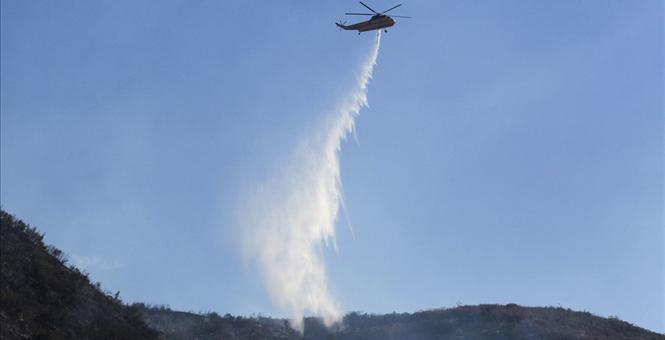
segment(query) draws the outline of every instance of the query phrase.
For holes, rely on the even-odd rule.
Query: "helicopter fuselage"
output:
[[[335,24],[342,29],[347,30],[356,30],[359,32],[363,32],[382,29],[393,26],[395,23],[394,19],[387,15],[379,14],[375,15],[369,20],[350,25],[344,25],[340,23]]]

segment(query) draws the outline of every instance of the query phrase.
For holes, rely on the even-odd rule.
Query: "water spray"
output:
[[[282,176],[277,176],[255,193],[250,208],[244,215],[251,220],[244,223],[246,249],[257,264],[263,278],[265,287],[273,304],[290,314],[292,328],[303,332],[303,317],[310,313],[321,317],[327,327],[341,320],[342,314],[341,308],[328,289],[325,266],[322,257],[321,247],[335,244],[335,227],[342,202],[339,156],[342,141],[354,130],[355,118],[359,115],[361,108],[367,106],[367,86],[377,60],[381,35],[379,31],[369,57],[361,70],[356,86],[350,94],[317,131],[308,136],[299,146],[289,167]]]

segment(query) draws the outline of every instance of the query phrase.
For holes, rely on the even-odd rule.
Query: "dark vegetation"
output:
[[[200,339],[263,339],[284,340],[309,339],[313,340],[336,339],[344,340],[477,339],[658,339],[665,340],[665,336],[635,326],[615,318],[603,318],[587,313],[552,307],[524,307],[513,304],[468,306],[408,313],[379,315],[352,313],[346,315],[340,325],[328,329],[316,318],[305,318],[304,335],[290,328],[287,320],[262,317],[240,317],[210,313],[202,314],[174,311],[166,307],[141,304],[124,305],[117,295],[102,291],[99,283],[93,285],[85,273],[72,266],[67,266],[64,254],[57,248],[43,244],[43,235],[4,211],[0,212],[0,339]]]
[[[261,317],[244,318],[227,315],[222,317],[214,313],[200,314],[178,312],[162,307],[151,307],[142,305],[137,305],[144,315],[148,324],[163,332],[164,339],[305,339],[320,340],[329,339],[352,340],[382,340],[473,339],[665,339],[665,336],[640,328],[615,318],[604,318],[595,316],[588,312],[577,312],[569,309],[550,307],[524,307],[513,304],[468,306],[408,313],[378,315],[351,313],[345,316],[341,325],[328,329],[316,318],[306,318],[303,336],[290,329],[286,320]]]
[[[289,327],[287,320],[258,317],[246,317],[232,316],[228,314],[222,317],[215,313],[198,314],[194,313],[175,311],[163,306],[152,306],[141,304],[133,305],[141,311],[146,322],[152,327],[160,331],[163,339],[196,339],[201,340],[224,339],[272,339],[276,340],[301,339],[298,333]]]
[[[118,295],[112,296],[100,289],[100,284],[91,284],[87,274],[72,266],[66,266],[66,258],[62,252],[53,246],[45,246],[42,234],[4,211],[0,211],[0,339],[157,339],[159,334],[146,325],[137,309],[123,304],[119,299]]]

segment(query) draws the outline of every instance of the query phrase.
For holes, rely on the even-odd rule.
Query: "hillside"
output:
[[[176,311],[163,307],[152,307],[141,304],[132,305],[141,312],[147,324],[163,333],[161,338],[170,340],[179,339],[197,339],[201,340],[224,339],[265,339],[278,340],[301,339],[298,333],[288,326],[288,321],[280,319],[239,317],[228,315],[222,317],[215,313],[201,314],[186,312]]]
[[[398,339],[402,340],[455,339],[665,339],[665,337],[614,318],[602,318],[587,312],[578,312],[567,309],[551,307],[524,307],[513,304],[498,305],[459,306],[455,308],[396,314],[375,315],[352,313],[345,316],[341,326],[331,330],[326,329],[319,320],[312,318],[305,319],[305,331],[302,336],[289,328],[286,320],[266,318],[242,318],[228,315],[221,317],[214,313],[203,315],[172,311],[166,308],[152,308],[141,305],[136,306],[142,311],[147,323],[162,332],[165,339],[295,339],[306,339],[317,340],[330,339],[351,340]]]
[[[0,210],[0,339],[197,339],[201,340],[224,339],[316,340],[331,339],[347,340],[472,339],[658,339],[665,340],[665,336],[635,326],[615,318],[601,318],[590,313],[552,307],[524,307],[513,304],[466,306],[409,313],[378,315],[351,313],[346,315],[341,324],[329,330],[316,318],[306,318],[304,334],[299,334],[289,327],[287,320],[261,317],[220,316],[216,313],[200,314],[170,310],[165,307],[148,306],[143,304],[124,305],[118,298],[101,290],[99,283],[93,285],[86,275],[73,266],[67,266],[64,254],[54,246],[45,246],[42,236],[34,229],[5,212]]]
[[[99,284],[93,285],[86,275],[74,267],[68,267],[61,251],[52,246],[45,246],[42,236],[34,229],[4,211],[0,212],[0,338],[5,339],[157,339],[157,332],[147,327],[135,308],[123,305],[119,299],[108,295],[101,290]]]

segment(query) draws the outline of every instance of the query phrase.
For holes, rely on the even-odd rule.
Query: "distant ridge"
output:
[[[665,339],[665,335],[652,332],[615,318],[602,318],[589,313],[554,307],[525,307],[514,304],[465,306],[408,313],[396,313],[381,315],[351,313],[344,316],[341,324],[328,330],[318,318],[304,319],[304,335],[294,331],[289,325],[287,320],[264,317],[238,317],[229,315],[221,316],[215,313],[202,314],[174,311],[166,307],[141,304],[125,305],[118,298],[102,291],[99,283],[93,285],[85,273],[72,266],[67,266],[64,254],[57,248],[43,244],[43,236],[31,227],[0,209],[0,339],[186,339],[206,339],[327,340],[331,339],[348,340],[522,339]]]
[[[513,304],[503,305],[479,305],[406,313],[378,315],[351,313],[344,317],[342,325],[328,330],[317,318],[306,318],[303,336],[292,330],[286,320],[261,317],[246,318],[227,315],[223,317],[213,313],[205,315],[173,311],[167,308],[138,305],[148,324],[163,332],[163,337],[170,340],[181,339],[268,339],[277,340],[292,339],[388,340],[481,339],[665,339],[664,335],[655,333],[614,318],[602,318],[587,312],[578,312],[558,307],[524,307]]]

